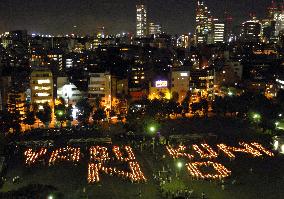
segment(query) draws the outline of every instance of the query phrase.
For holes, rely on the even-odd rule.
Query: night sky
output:
[[[135,17],[136,13],[135,6],[138,0],[0,0],[0,32],[17,29],[27,29],[30,33],[65,34],[73,32],[81,34],[93,34],[98,26],[105,26],[107,33],[116,33],[124,31],[135,32]],[[194,16],[196,4],[196,0],[145,0],[148,10],[149,21],[153,22],[160,23],[166,32],[172,33],[181,33],[192,32],[194,29]],[[226,6],[234,18],[236,25],[247,19],[253,9],[258,17],[263,17],[266,12],[266,7],[270,4],[271,0],[208,0],[205,2],[215,17],[222,17],[224,11]],[[77,26],[76,30],[72,27],[75,25]]]

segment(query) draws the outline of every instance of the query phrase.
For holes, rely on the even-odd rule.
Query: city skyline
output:
[[[26,29],[31,33],[62,34],[72,33],[79,34],[93,34],[96,30],[96,28],[102,26],[106,27],[106,32],[112,34],[122,32],[130,32],[135,33],[136,24],[136,4],[143,3],[147,4],[148,14],[148,22],[161,24],[164,30],[171,34],[180,34],[188,32],[194,32],[195,22],[195,16],[196,1],[192,0],[187,2],[179,0],[164,0],[162,4],[160,0],[156,1],[152,0],[139,1],[121,0],[106,1],[100,0],[93,1],[87,0],[83,4],[78,0],[73,0],[56,2],[53,0],[48,0],[44,1],[40,0],[25,0],[21,1],[17,0],[4,0],[0,5],[0,32],[18,29]],[[259,18],[265,17],[266,13],[266,8],[271,4],[271,0],[262,0],[256,3],[255,0],[240,1],[234,0],[207,0],[205,2],[214,17],[222,18],[224,11],[227,9],[234,19],[234,26],[238,25],[249,18],[249,13],[254,11]]]
[[[206,198],[215,199],[266,198],[283,198],[284,170],[284,0],[0,0],[0,199],[64,199],[109,198],[171,199]]]

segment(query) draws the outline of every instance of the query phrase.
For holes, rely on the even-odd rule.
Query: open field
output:
[[[50,147],[45,158],[45,162],[30,166],[24,164],[24,148],[19,149],[17,153],[9,159],[6,180],[3,186],[0,190],[2,194],[33,184],[51,185],[57,189],[56,191],[51,191],[50,194],[55,194],[55,198],[74,199],[87,198],[122,199],[143,198],[148,199],[171,198],[178,195],[185,195],[185,190],[189,191],[193,191],[189,198],[201,198],[204,192],[205,198],[220,199],[257,199],[276,199],[283,198],[284,192],[282,188],[284,185],[284,159],[281,154],[277,154],[273,157],[263,156],[254,158],[249,154],[236,153],[236,158],[232,161],[219,151],[216,144],[221,140],[228,140],[228,145],[235,146],[239,145],[235,140],[251,142],[255,137],[256,141],[268,146],[266,141],[260,142],[257,133],[248,136],[249,133],[253,133],[253,129],[240,125],[238,122],[222,121],[218,124],[214,121],[197,122],[175,121],[166,125],[161,130],[162,135],[166,129],[174,128],[173,132],[179,131],[184,134],[193,132],[199,134],[204,134],[209,131],[216,135],[219,125],[222,139],[205,140],[220,155],[212,161],[220,163],[233,172],[231,175],[223,181],[217,180],[208,180],[194,179],[187,170],[185,164],[189,162],[200,161],[200,159],[192,160],[181,158],[175,161],[168,153],[165,145],[155,144],[154,151],[150,140],[141,142],[137,141],[132,142],[126,138],[118,139],[113,138],[113,144],[106,145],[109,149],[111,157],[115,157],[111,152],[112,147],[117,144],[121,147],[130,143],[134,153],[143,173],[148,181],[144,183],[133,183],[126,179],[101,173],[100,177],[101,181],[90,185],[87,181],[88,168],[89,158],[88,147],[81,146],[82,158],[78,163],[66,162],[61,162],[54,165],[48,166],[48,160],[52,151],[56,148],[56,146]],[[112,159],[111,165],[129,171],[129,168],[121,167],[121,164]],[[184,143],[187,147],[193,144],[200,144],[204,141],[191,141]],[[18,183],[13,183],[12,178],[19,175],[20,179]],[[234,136],[238,131],[242,131],[241,136]],[[178,169],[177,162],[182,162],[182,166]],[[42,198],[46,198],[47,194],[43,194]],[[61,195],[56,197],[56,193],[61,193]],[[233,136],[230,142],[229,135]],[[207,161],[207,159],[202,159],[202,161]],[[3,198],[7,197],[3,194]]]

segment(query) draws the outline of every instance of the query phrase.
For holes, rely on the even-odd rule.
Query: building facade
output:
[[[47,103],[48,103],[51,105],[53,105],[53,98],[54,100],[53,93],[53,76],[51,71],[46,69],[42,69],[40,70],[34,70],[31,74],[30,84],[31,90],[31,102],[37,104],[39,107],[39,109],[42,109],[44,104]]]
[[[241,37],[243,41],[248,42],[256,42],[260,41],[262,28],[260,21],[254,18],[251,20],[247,21],[242,24]]]
[[[171,73],[171,93],[173,97],[173,93],[178,93],[179,98],[179,102],[183,101],[183,100],[186,96],[187,92],[191,89],[189,88],[190,78],[190,74],[189,70],[173,70]]]
[[[157,81],[149,83],[149,94],[148,98],[151,100],[158,99],[171,99],[170,86],[168,82],[170,81],[166,80],[157,80]]]
[[[190,73],[190,90],[192,93],[204,98],[208,98],[206,99],[211,100],[214,98],[214,94],[215,76],[215,70],[213,69],[205,69],[201,70],[191,70]]]
[[[190,38],[191,40],[190,35],[186,34],[184,34],[180,36],[177,41],[177,46],[182,48],[186,48],[186,49],[190,47],[190,41],[191,43]]]
[[[0,77],[0,110],[3,110],[6,106],[7,105],[9,89],[8,89],[11,85],[11,76],[4,76]]]
[[[154,35],[161,34],[161,26],[159,24],[149,23],[149,35]]]
[[[101,101],[101,105],[108,109],[111,109],[112,105],[112,78],[110,74],[108,73],[91,73],[89,74],[88,89],[88,96],[89,100],[94,101],[97,99],[100,99]]]
[[[136,36],[140,38],[148,36],[147,35],[147,9],[145,5],[136,5]]]
[[[84,94],[72,83],[69,81],[67,77],[58,77],[57,80],[57,96],[58,98],[62,98],[65,100],[66,104],[76,105],[79,100],[83,98]]]
[[[213,43],[224,43],[224,42],[225,38],[224,40],[225,24],[223,23],[221,23],[217,21],[215,23],[214,21],[213,30]]]

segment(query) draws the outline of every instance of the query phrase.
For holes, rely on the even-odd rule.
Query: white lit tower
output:
[[[136,36],[140,38],[148,36],[147,35],[147,7],[145,5],[141,4],[140,5],[136,5]]]
[[[212,31],[212,23],[213,19],[210,12],[206,6],[205,5],[203,1],[197,1],[196,18],[196,29],[195,31],[196,35],[196,39],[197,43],[206,43],[208,38],[208,36]]]
[[[233,20],[232,16],[230,15],[228,11],[225,11],[224,16],[224,21],[225,25],[224,36],[225,42],[229,42],[233,40],[232,24]]]
[[[225,24],[221,22],[220,23],[218,19],[215,19],[213,24],[213,43],[224,43],[225,41],[225,35],[224,37],[225,29]]]
[[[229,42],[233,41],[234,37],[232,29],[233,25],[233,18],[231,14],[228,10],[230,10],[227,8],[231,7],[231,5],[230,0],[226,0],[225,3],[225,8],[223,17],[223,21],[225,25],[224,34],[224,38],[225,42]]]
[[[274,15],[274,19],[273,19],[275,22],[275,36],[280,36],[280,33],[283,34],[284,28],[284,2],[283,2],[279,4],[278,11],[275,9],[273,13]]]
[[[259,42],[261,37],[262,31],[262,26],[259,20],[256,19],[256,17],[254,17],[250,20],[246,21],[243,23],[242,22],[241,36],[242,40],[246,42]]]
[[[276,0],[272,0],[271,3],[271,5],[267,8],[268,14],[268,19],[273,20],[276,13],[277,15],[279,12],[279,8],[276,2],[274,1]]]

